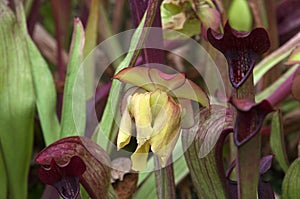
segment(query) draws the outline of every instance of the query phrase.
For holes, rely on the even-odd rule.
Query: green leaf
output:
[[[119,109],[119,103],[123,88],[122,83],[117,80],[113,80],[110,92],[106,106],[100,123],[96,130],[96,134],[94,138],[98,144],[108,151],[110,150],[108,143],[116,137],[117,129],[115,122],[116,114]],[[135,66],[134,65],[147,36],[148,30],[143,27],[151,27],[157,7],[158,7],[158,1],[154,0],[150,0],[148,4],[148,8],[144,15],[144,16],[134,34],[132,38],[128,52],[125,58],[116,70],[115,73],[116,74],[121,70],[127,67]]]
[[[219,106],[211,106],[211,109],[202,109],[199,114],[197,114],[196,118],[199,123],[191,128],[183,131],[182,140],[183,148],[187,148],[185,155],[186,160],[196,192],[199,198],[212,199],[219,198],[217,199],[227,198],[226,185],[225,186],[226,180],[222,160],[222,149],[223,143],[232,124],[232,119],[226,115],[226,109]],[[223,131],[224,129],[228,129],[228,131]]]
[[[10,8],[0,1],[0,39],[1,37],[0,50],[1,61],[0,64],[0,111],[0,138],[2,145],[2,151],[1,158],[5,165],[6,170],[8,199],[27,199],[27,180],[31,156],[33,141],[33,128],[35,108],[35,99],[33,86],[33,82],[31,74],[31,64],[30,57],[27,46],[27,36],[25,19],[25,15],[21,4],[15,5],[16,8],[17,18]],[[2,167],[0,173],[4,173]]]
[[[271,69],[277,64],[281,61],[288,57],[295,47],[296,46],[299,44],[300,40],[300,34],[296,34],[295,36],[279,48],[266,57],[259,63],[256,65],[253,71],[254,77],[254,85],[256,85],[261,78],[262,78],[265,73]]]
[[[86,58],[91,51],[95,48],[97,44],[98,26],[99,22],[100,4],[100,0],[92,0],[90,6],[90,10],[87,24],[86,29],[86,38],[88,38],[86,41],[84,48],[84,58]],[[94,60],[90,59],[86,60],[89,61],[88,65],[93,67],[84,67],[84,72],[86,84],[85,83],[86,89],[86,99],[89,99],[93,94],[93,90],[94,80],[95,79],[91,77],[94,77],[95,67],[93,63]]]
[[[288,169],[283,181],[282,190],[282,198],[285,199],[295,199],[299,197],[300,183],[300,159],[298,158],[292,163],[289,169]]]
[[[44,138],[46,145],[48,145],[53,142],[59,139],[60,125],[56,113],[56,93],[55,86],[52,75],[49,69],[47,64],[34,44],[28,34],[27,40],[28,42],[28,50],[30,58],[31,67],[31,71],[33,79],[34,92],[35,92],[37,110],[38,112]]]
[[[261,78],[262,78],[265,73],[271,69],[282,60],[286,58],[290,53],[291,51],[287,52],[286,52],[275,57],[271,56],[272,54],[267,57],[264,59],[258,64],[256,66],[254,69],[253,74],[254,72],[254,84],[256,85]]]
[[[258,102],[262,101],[263,99],[267,99],[271,94],[279,88],[281,87],[281,86],[285,81],[287,79],[297,70],[298,66],[299,65],[295,65],[292,67],[284,74],[277,80],[264,90],[255,96],[255,101]]]
[[[83,135],[85,130],[86,104],[85,90],[84,77],[84,73],[80,66],[81,66],[83,57],[83,51],[85,36],[83,27],[79,19],[75,17],[74,22],[74,29],[73,33],[71,46],[69,55],[70,55],[64,91],[64,96],[62,112],[61,129],[60,137],[65,137],[73,135]],[[74,87],[76,81],[83,82],[79,84],[78,83],[76,88]],[[79,118],[74,118],[73,115],[75,115]]]
[[[175,184],[177,185],[182,179],[188,175],[189,171],[189,170],[186,163],[184,156],[181,157],[173,163],[174,171]]]
[[[274,154],[276,159],[283,170],[285,172],[287,172],[289,165],[289,163],[287,157],[284,139],[283,123],[281,111],[278,110],[277,112],[273,114],[272,120],[272,124],[270,138],[270,145],[272,150]]]
[[[290,65],[299,64],[300,62],[300,46],[297,46],[292,52],[290,56],[287,61],[288,62],[285,62],[286,65]]]
[[[86,28],[86,38],[88,38],[86,41],[84,48],[84,57],[86,57],[97,44],[97,39],[99,19],[100,1],[101,0],[92,0],[91,3],[90,7],[90,11]]]
[[[155,177],[154,173],[153,172],[151,173],[146,173],[146,180],[141,184],[143,185],[139,186],[136,192],[133,197],[134,198],[136,199],[145,198],[145,196],[147,196],[146,198],[152,199],[157,197],[156,194]]]

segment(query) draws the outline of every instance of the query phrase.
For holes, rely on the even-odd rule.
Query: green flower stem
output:
[[[252,138],[247,142],[239,147],[238,146],[237,153],[237,168],[238,190],[238,199],[257,199],[257,191],[259,175],[260,156],[261,140],[260,132]],[[253,74],[247,80],[240,88],[236,90],[237,98],[242,99],[248,98],[254,102],[254,91]],[[244,131],[246,129],[238,129],[238,132]]]
[[[161,169],[155,171],[155,177],[156,187],[157,197],[158,199],[171,198],[176,198],[175,189],[174,172],[173,168],[173,164],[171,164],[167,166],[164,168],[160,168],[161,166],[160,163],[159,159],[155,154],[154,161],[154,165],[159,168]],[[169,161],[171,161],[172,158],[170,157]]]

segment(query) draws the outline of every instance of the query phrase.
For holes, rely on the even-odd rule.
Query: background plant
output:
[[[181,139],[183,146],[187,142],[193,143],[182,157],[162,170],[148,173],[127,173],[122,181],[118,180],[110,184],[110,170],[98,173],[100,181],[105,177],[106,194],[113,198],[176,198],[257,198],[273,198],[271,192],[275,190],[275,197],[296,198],[299,192],[299,149],[299,101],[299,34],[299,2],[295,0],[276,1],[272,0],[259,1],[225,0],[204,1],[181,0],[179,4],[174,1],[97,1],[43,1],[39,0],[13,1],[1,1],[0,3],[0,34],[1,38],[0,51],[2,58],[0,65],[1,76],[0,81],[0,198],[41,198],[58,197],[56,190],[42,184],[38,179],[37,165],[32,161],[43,148],[62,138],[70,136],[83,136],[90,137],[108,153],[112,150],[101,138],[102,131],[111,141],[116,138],[118,129],[110,110],[119,113],[119,102],[111,98],[122,99],[112,94],[122,92],[125,85],[115,80],[111,81],[111,77],[125,67],[151,63],[157,63],[170,65],[201,86],[205,87],[199,75],[183,60],[171,54],[155,49],[142,49],[154,40],[146,29],[137,29],[131,41],[130,51],[124,58],[113,63],[105,72],[106,78],[100,80],[95,94],[90,86],[92,80],[87,78],[86,85],[74,88],[76,78],[90,77],[93,72],[89,68],[80,73],[80,64],[97,44],[116,33],[135,27],[156,27],[173,28],[164,24],[178,15],[182,25],[174,29],[186,33],[202,45],[217,64],[225,82],[226,96],[220,95],[220,100],[227,101],[232,104],[227,107],[211,104],[211,109],[201,109],[201,114],[195,116],[200,122],[188,131],[195,136],[193,140],[184,133]],[[261,56],[257,56],[256,65],[241,85],[228,83],[231,76],[225,64],[224,58],[214,47],[223,52],[229,66],[237,63],[227,58],[231,55],[227,50],[236,46],[230,46],[228,39],[222,46],[229,45],[228,49],[221,49],[212,41],[215,36],[218,41],[222,36],[215,33],[224,34],[223,39],[228,32],[225,25],[227,20],[234,29],[249,32],[258,26],[266,29],[270,46],[269,50]],[[237,143],[232,133],[237,135],[244,130],[233,124],[249,125],[252,129],[253,124],[243,121],[242,117],[251,119],[256,124],[262,125],[260,130],[247,136],[246,144]],[[184,52],[184,44],[183,40],[166,41],[167,34],[154,39],[161,45]],[[82,112],[79,123],[74,121],[72,102],[75,94],[77,101],[76,111]],[[213,140],[218,140],[210,152],[201,157],[203,146]],[[91,125],[89,109],[96,107],[99,123]],[[268,115],[263,123],[263,116],[255,114],[270,108],[265,99],[272,105],[273,113]],[[261,46],[262,42],[249,39],[251,43],[244,42],[243,46],[256,45]],[[98,163],[97,159],[92,153],[83,161]],[[97,188],[89,188],[82,182],[90,195]],[[203,69],[209,76],[209,69],[203,60]],[[245,38],[248,34],[236,33],[236,37]],[[82,189],[81,198],[88,198],[87,193]],[[104,197],[103,193],[93,193],[99,198]],[[250,110],[251,116],[242,116]],[[148,164],[157,161],[151,157]],[[118,46],[117,40],[114,47],[117,52]],[[61,151],[58,144],[52,144]],[[215,31],[205,31],[210,27]],[[234,54],[233,59],[240,55]]]

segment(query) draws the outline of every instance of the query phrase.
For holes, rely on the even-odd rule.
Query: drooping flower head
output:
[[[268,35],[265,29],[261,28],[256,28],[250,32],[240,32],[235,30],[231,28],[228,22],[227,22],[224,28],[224,35],[219,34],[211,29],[207,30],[207,37],[209,42],[216,48],[223,53],[228,63],[228,67],[230,80],[233,87],[236,88],[240,87],[246,80],[252,72],[257,59],[260,56],[269,49],[270,43]]]
[[[132,168],[139,171],[145,169],[147,165],[147,160],[149,149],[159,157],[162,167],[166,166],[168,158],[169,158],[177,141],[181,127],[191,127],[193,124],[193,111],[190,100],[198,102],[204,106],[209,107],[209,100],[206,94],[201,88],[191,81],[185,78],[184,74],[166,74],[154,68],[138,67],[123,69],[114,77],[122,82],[131,84],[138,87],[138,92],[132,92],[125,95],[125,103],[120,125],[117,141],[117,145],[118,149],[122,148],[127,145],[134,134],[133,131],[134,126],[136,130],[137,148],[131,157],[132,163]]]

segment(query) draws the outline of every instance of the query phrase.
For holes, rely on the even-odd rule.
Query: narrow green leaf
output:
[[[64,91],[64,97],[62,113],[61,130],[60,137],[65,137],[73,135],[83,135],[85,129],[86,105],[85,90],[84,77],[84,73],[80,66],[82,62],[83,56],[83,51],[85,36],[83,27],[79,19],[75,17],[74,22],[74,29],[73,33],[71,46],[69,56],[70,54],[65,86]],[[77,85],[76,89],[74,86],[76,81],[83,82]],[[73,115],[75,115],[81,118],[74,118]]]
[[[296,46],[299,44],[300,40],[300,33],[298,33],[291,39],[286,43],[275,51],[273,52],[262,60],[261,62],[256,65],[253,71],[254,77],[254,85],[256,85],[261,78],[262,78],[264,74],[281,61],[288,57],[295,47]]]
[[[281,111],[278,110],[277,112],[273,114],[272,121],[271,133],[270,138],[270,145],[272,150],[274,154],[276,159],[283,170],[285,172],[287,172],[289,165],[289,163],[287,157],[284,139],[283,123]]]
[[[292,52],[287,61],[288,62],[285,62],[286,65],[290,65],[299,64],[300,62],[300,46],[296,46],[294,50]]]
[[[147,173],[147,177],[145,181],[143,182],[141,186],[139,186],[136,192],[133,197],[133,198],[138,199],[142,198],[147,199],[152,199],[157,197],[156,194],[155,180],[155,176],[153,172],[149,173]]]
[[[0,64],[0,111],[0,138],[2,145],[2,160],[5,164],[7,181],[8,198],[13,199],[27,199],[27,180],[31,156],[33,140],[33,130],[35,103],[35,99],[33,86],[33,82],[31,74],[31,63],[27,45],[27,36],[25,19],[25,15],[21,4],[16,5],[18,19],[10,8],[0,1],[0,50],[1,61]],[[1,167],[0,173],[4,172]]]
[[[92,0],[90,6],[90,10],[87,24],[86,29],[86,38],[88,38],[85,43],[83,53],[84,51],[84,58],[86,58],[91,51],[96,47],[97,43],[98,28],[99,22],[100,4],[100,0]],[[94,60],[92,59],[86,59],[91,63],[87,63],[89,67],[84,67],[85,82],[87,83],[85,84],[86,90],[86,99],[90,99],[91,96],[92,98],[93,93],[94,77],[93,79],[95,70],[95,65],[93,64]]]
[[[59,139],[60,125],[56,113],[56,93],[55,86],[52,75],[49,69],[47,64],[34,44],[28,34],[27,40],[28,42],[27,46],[30,58],[31,70],[32,75],[33,79],[33,84],[35,93],[37,109],[39,116],[46,146],[53,142]]]
[[[116,114],[119,110],[119,103],[123,88],[122,83],[117,80],[113,80],[110,93],[108,99],[101,121],[97,129],[95,139],[98,144],[108,151],[110,150],[108,144],[109,140],[113,140],[116,136],[117,128],[115,124]],[[138,56],[147,36],[148,31],[146,27],[150,27],[153,21],[156,10],[158,6],[158,0],[150,0],[148,4],[148,8],[144,15],[144,16],[134,34],[132,38],[128,52],[125,58],[116,70],[115,73],[116,74],[121,70],[127,67],[132,67],[135,63]]]
[[[298,66],[299,65],[294,65],[294,66],[289,69],[289,70],[273,83],[268,87],[264,90],[255,96],[255,101],[258,102],[263,101],[261,100],[266,99],[283,84],[284,81],[287,80],[290,76],[291,75],[297,70]]]
[[[86,38],[88,38],[86,41],[84,48],[84,57],[88,57],[87,56],[96,45],[97,43],[97,36],[98,32],[99,16],[100,4],[100,0],[92,0],[91,2],[89,15],[87,24],[86,29]]]
[[[187,176],[189,172],[189,170],[187,166],[187,164],[185,160],[184,156],[183,156],[178,159],[178,160],[173,163],[174,171],[175,184],[177,185],[182,179],[183,181],[183,178]]]
[[[258,82],[263,76],[266,72],[270,70],[274,66],[287,57],[291,52],[291,49],[290,51],[280,54],[277,55],[279,56],[270,56],[274,54],[272,54],[267,57],[262,61],[259,64],[258,63],[254,69],[254,84],[256,85]]]
[[[285,199],[295,199],[299,197],[300,183],[300,159],[298,158],[292,163],[289,169],[288,169],[283,181],[282,190],[282,198]]]

